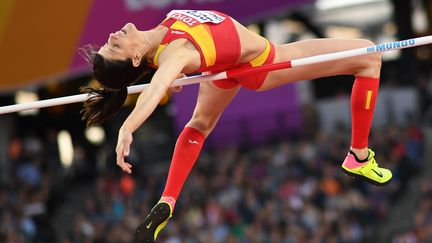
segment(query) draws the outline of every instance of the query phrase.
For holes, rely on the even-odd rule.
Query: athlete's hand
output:
[[[129,131],[125,129],[121,128],[119,131],[118,140],[116,148],[116,157],[117,165],[124,171],[130,174],[133,171],[131,170],[132,166],[131,164],[125,161],[125,157],[129,155],[130,150],[130,146],[133,140],[132,133]]]
[[[182,91],[182,86],[175,86],[177,87],[172,87],[170,88],[171,92],[178,93]]]
[[[175,87],[170,87],[170,91],[176,93],[181,92],[182,88],[182,86],[177,86]],[[178,79],[186,77],[186,75],[182,73],[181,73],[177,76],[177,80]]]

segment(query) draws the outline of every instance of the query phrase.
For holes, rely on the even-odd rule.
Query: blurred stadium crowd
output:
[[[393,203],[405,192],[406,186],[414,174],[419,172],[424,151],[422,130],[416,125],[402,126],[391,126],[375,130],[371,135],[371,144],[377,155],[377,160],[389,167],[395,174],[393,182],[384,188],[367,185],[343,174],[339,168],[349,145],[349,130],[341,127],[334,133],[319,132],[309,139],[301,137],[245,148],[233,146],[204,151],[186,183],[177,205],[172,219],[159,236],[158,242],[249,243],[281,242],[285,243],[304,242],[363,242],[373,239],[391,211]],[[103,170],[96,170],[91,157],[82,149],[76,149],[74,162],[71,168],[64,170],[60,165],[55,143],[55,131],[49,131],[44,137],[28,134],[12,139],[9,145],[9,156],[15,170],[14,179],[0,188],[0,242],[19,243],[29,242],[94,243],[110,242],[115,243],[131,242],[134,229],[158,200],[163,189],[169,162],[164,163],[162,169],[154,170],[145,163],[141,163],[139,152],[135,157],[136,162],[132,176],[121,173],[115,166],[114,157],[108,159],[112,165]],[[424,194],[414,218],[416,223],[410,232],[394,236],[393,242],[425,242],[432,239],[432,186],[426,183],[423,188]],[[114,154],[110,146],[102,146],[107,154]]]
[[[385,187],[378,187],[354,180],[341,172],[340,166],[348,150],[350,142],[350,129],[341,125],[331,131],[325,130],[314,109],[321,99],[346,98],[347,107],[352,83],[331,76],[332,85],[322,80],[313,80],[314,94],[304,85],[297,94],[306,101],[301,101],[305,132],[257,145],[205,147],[183,189],[170,222],[159,235],[157,242],[178,243],[353,243],[367,242],[414,243],[432,242],[432,181],[425,166],[432,157],[426,146],[432,119],[432,49],[423,47],[388,56],[382,70],[382,86],[388,85],[390,95],[378,105],[388,110],[375,112],[382,117],[382,127],[372,129],[369,146],[375,151],[379,164],[391,169],[394,175],[393,181]],[[96,146],[73,140],[73,161],[68,167],[61,163],[57,138],[62,129],[80,137],[85,125],[79,119],[79,107],[55,107],[32,118],[17,116],[0,119],[4,139],[0,139],[0,148],[7,148],[7,161],[0,161],[2,166],[11,166],[6,170],[0,169],[0,180],[5,173],[10,178],[0,182],[0,243],[131,243],[134,230],[157,202],[163,190],[175,141],[171,114],[153,114],[154,124],[150,121],[140,129],[145,131],[135,134],[130,159],[134,166],[132,175],[125,174],[115,164],[114,141],[121,118],[117,117],[104,126],[108,140]],[[333,37],[342,33],[352,37],[372,38],[378,43],[410,38],[432,33],[432,1],[421,0],[405,1],[387,1],[351,1],[352,7],[348,1],[329,1],[333,5],[349,5],[321,12],[307,8],[250,26],[274,38],[276,44],[323,36]],[[94,1],[45,3],[50,7],[41,7],[42,2],[34,2],[40,10],[34,11],[32,2],[6,1],[1,6],[29,7],[28,11],[14,11],[13,17],[27,28],[29,16],[37,13],[32,22],[36,34],[31,35],[33,45],[28,45],[27,32],[20,38],[12,32],[2,35],[12,44],[4,45],[4,56],[14,56],[4,59],[2,82],[9,81],[4,77],[8,70],[13,84],[18,74],[37,72],[62,64],[61,57],[52,47],[59,47],[66,58],[65,46],[75,40],[73,27],[78,25],[79,16],[95,20],[96,31],[88,31],[90,37],[97,33],[105,36],[99,23],[104,20],[113,20],[112,9],[123,22],[123,15],[117,13],[117,1],[99,1],[101,15],[86,16],[87,7],[82,5],[81,12],[69,10],[69,5],[89,3]],[[75,94],[82,82],[89,82],[87,77],[66,77],[69,81],[39,89],[40,99]],[[21,63],[15,68],[8,68],[21,54],[28,59],[33,50],[43,51],[48,59],[25,67],[28,72],[24,72]],[[52,29],[42,21],[50,16],[47,12],[63,15],[52,21],[62,27],[69,26],[62,34],[58,34],[58,26]],[[391,88],[409,87],[412,99],[408,100]],[[323,111],[330,119],[336,114],[349,119],[338,106],[331,106],[333,112]],[[402,210],[396,206],[409,200],[413,202],[411,210]],[[145,3],[192,2],[188,1],[136,1],[126,1],[126,3]],[[406,114],[401,106],[407,104],[420,109]],[[0,104],[14,102],[12,95],[0,98]],[[407,123],[399,124],[394,113],[401,114]],[[418,197],[409,199],[411,190],[416,190]],[[67,11],[51,10],[60,4]],[[224,2],[235,5],[232,1],[201,1],[194,2]],[[421,27],[413,31],[411,20]],[[154,122],[165,128],[155,130]],[[261,1],[251,1],[251,9]],[[276,21],[290,16],[289,21]],[[146,9],[143,16],[154,11]],[[49,44],[49,53],[44,48],[45,44]],[[423,4],[428,11],[420,11]],[[57,44],[52,45],[50,38]]]

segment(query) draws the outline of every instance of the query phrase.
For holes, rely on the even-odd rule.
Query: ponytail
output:
[[[80,88],[81,92],[89,94],[89,99],[84,102],[84,106],[81,112],[83,121],[86,121],[86,125],[89,127],[95,125],[101,124],[112,117],[118,112],[125,102],[128,94],[127,87],[125,87],[119,90],[110,90],[103,88],[95,88],[88,86],[84,86]]]
[[[120,109],[124,103],[127,97],[127,86],[137,83],[149,83],[155,72],[157,70],[149,66],[146,61],[142,61],[138,67],[133,66],[131,58],[121,61],[108,60],[96,52],[94,46],[88,45],[80,49],[80,54],[92,65],[94,78],[100,83],[101,87],[99,88],[95,88],[88,86],[81,87],[79,91],[90,94],[90,98],[84,102],[84,106],[81,112],[82,116],[82,120],[86,121],[87,126],[91,126],[103,123],[104,122],[115,115]]]

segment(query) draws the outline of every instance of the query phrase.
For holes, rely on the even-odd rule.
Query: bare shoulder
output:
[[[191,42],[186,39],[178,39],[173,41],[160,53],[159,58],[159,62],[161,66],[164,62],[175,63],[184,66],[184,73],[190,73],[196,70],[200,67],[201,63],[201,59],[199,51],[196,48]]]

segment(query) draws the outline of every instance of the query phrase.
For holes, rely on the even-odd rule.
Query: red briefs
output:
[[[200,53],[201,61],[201,67],[195,72],[206,72],[215,73],[235,68],[259,66],[273,62],[275,54],[274,45],[267,41],[266,49],[258,56],[249,62],[240,64],[237,63],[241,53],[240,40],[234,24],[232,20],[228,15],[215,11],[185,10],[173,10],[168,14],[166,19],[160,24],[169,28],[160,45],[156,53],[152,64],[157,67],[158,65],[158,56],[171,41],[181,38],[185,38],[192,42]],[[264,81],[268,72],[263,72],[257,74],[245,76],[241,78],[220,80],[213,82],[216,86],[224,89],[228,89],[240,85],[252,89],[258,89]]]
[[[255,90],[261,87],[267,76],[268,72],[260,72],[258,73],[244,76],[239,78],[233,79],[231,78],[222,80],[212,81],[216,86],[223,89],[228,89],[233,88],[239,85],[250,89]],[[270,42],[266,40],[267,45],[265,50],[258,56],[252,60],[248,63],[238,64],[231,67],[230,69],[245,67],[255,67],[273,63],[275,56],[275,50],[274,45]]]

